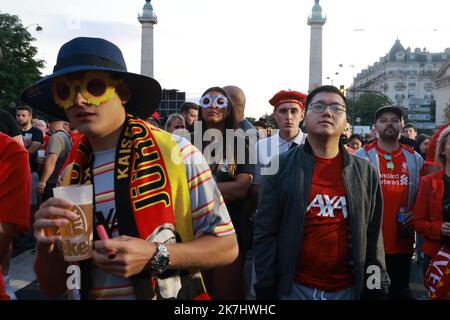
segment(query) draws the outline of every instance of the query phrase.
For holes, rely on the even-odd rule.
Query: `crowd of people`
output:
[[[272,128],[264,117],[252,124],[245,116],[246,99],[243,90],[236,86],[214,86],[205,90],[198,103],[185,102],[177,113],[162,119],[157,111],[162,95],[160,84],[153,78],[128,72],[120,48],[102,38],[74,38],[61,47],[53,73],[24,90],[21,96],[23,104],[15,109],[15,120],[8,112],[0,111],[0,299],[17,299],[9,283],[8,271],[13,248],[25,246],[35,255],[34,269],[40,289],[50,298],[60,297],[103,300],[120,299],[191,299],[244,300],[249,298],[295,300],[347,300],[370,299],[415,300],[409,286],[412,259],[422,264],[424,280],[430,299],[450,299],[450,127],[446,124],[432,136],[418,133],[412,124],[406,124],[403,108],[392,105],[381,106],[374,115],[372,131],[363,135],[352,133],[346,97],[335,86],[320,86],[307,93],[291,90],[281,90],[268,96],[277,128]],[[68,262],[63,259],[60,246],[61,234],[50,232],[78,218],[72,210],[73,202],[52,196],[56,185],[92,184],[94,191],[94,225],[103,224],[109,239],[101,240],[95,229],[92,259],[78,262],[82,274],[81,289],[66,288]],[[33,116],[38,109],[42,116]]]

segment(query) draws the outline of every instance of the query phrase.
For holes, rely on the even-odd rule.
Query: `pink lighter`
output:
[[[96,227],[96,230],[98,235],[101,241],[102,240],[108,240],[109,238],[109,237],[106,231],[104,226],[102,224],[98,224]],[[116,253],[114,252],[108,251],[108,257],[109,259],[113,259],[116,257]]]

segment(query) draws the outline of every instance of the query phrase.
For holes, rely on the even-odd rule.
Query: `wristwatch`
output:
[[[167,245],[161,244],[163,243],[158,243],[157,245],[156,252],[152,258],[151,263],[151,267],[152,271],[158,275],[160,275],[164,273],[168,268],[170,264],[170,254],[166,246]]]

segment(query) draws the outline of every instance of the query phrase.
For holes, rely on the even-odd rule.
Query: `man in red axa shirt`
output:
[[[355,154],[366,159],[374,165],[379,171],[383,197],[383,220],[382,227],[384,244],[386,256],[386,263],[387,271],[391,280],[391,285],[389,289],[389,299],[414,299],[409,287],[410,266],[413,252],[414,234],[410,225],[412,218],[412,208],[418,188],[420,173],[423,163],[423,159],[412,147],[398,143],[403,124],[403,112],[400,106],[384,106],[377,110],[375,116],[375,127],[379,139],[359,150]]]
[[[264,176],[255,221],[254,251],[256,278],[255,290],[257,299],[321,300],[348,300],[366,298],[382,298],[387,292],[389,280],[386,274],[381,232],[382,199],[377,171],[367,161],[351,155],[339,141],[346,125],[347,105],[345,96],[335,86],[322,86],[315,89],[308,95],[306,103],[305,125],[308,135],[305,144],[281,154],[279,158],[279,169],[277,173]]]

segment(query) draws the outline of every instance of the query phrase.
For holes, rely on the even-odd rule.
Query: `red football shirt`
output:
[[[343,165],[342,154],[339,154],[335,159],[322,159],[315,156],[315,162],[311,187],[308,199],[308,204],[304,226],[304,234],[297,265],[297,270],[295,279],[297,283],[312,288],[316,288],[328,292],[336,292],[352,286],[353,280],[349,263],[349,238],[348,215],[346,201],[346,192],[342,176],[342,169]]]
[[[397,215],[401,205],[406,207],[408,203],[409,181],[409,175],[407,163],[401,147],[390,153],[385,152],[379,148],[377,143],[375,147],[378,154],[380,169],[380,180],[382,189],[383,201],[383,210],[382,229],[384,245],[386,254],[412,253],[414,238],[400,238],[397,222]],[[393,168],[388,168],[388,162],[393,162]],[[393,160],[388,160],[389,156],[385,157],[388,153]]]
[[[28,227],[29,221],[30,197],[30,170],[28,154],[24,147],[20,145],[15,141],[3,133],[0,133],[0,222],[12,224],[16,225],[21,232],[25,231]],[[4,289],[4,283],[2,277],[1,266],[0,269],[0,299],[9,299]]]

